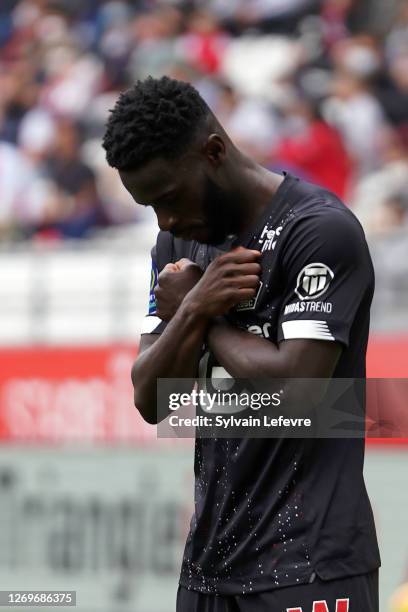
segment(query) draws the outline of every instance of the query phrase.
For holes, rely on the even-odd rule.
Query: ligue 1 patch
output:
[[[158,269],[156,264],[154,260],[152,260],[151,274],[150,281],[149,304],[149,308],[148,313],[149,315],[156,314],[157,308],[154,290],[158,282]]]
[[[234,310],[237,312],[247,311],[250,310],[254,310],[256,307],[257,302],[263,286],[263,282],[261,280],[259,286],[256,296],[247,300],[245,300],[241,302],[234,307]]]
[[[328,266],[322,263],[312,263],[304,267],[299,274],[297,278],[297,284],[295,292],[301,300],[316,299],[326,292],[334,276],[334,274]]]

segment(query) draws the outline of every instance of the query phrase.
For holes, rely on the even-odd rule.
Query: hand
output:
[[[169,321],[177,311],[186,294],[193,288],[200,279],[203,273],[199,266],[186,258],[183,258],[177,262],[167,264],[159,275],[158,279],[158,283],[154,291],[156,300],[157,310],[157,316],[164,321]]]
[[[211,318],[225,314],[234,306],[242,301],[252,298],[256,295],[259,284],[259,277],[261,270],[259,262],[261,255],[259,251],[246,249],[241,246],[229,252],[220,256],[213,261],[206,270],[201,279],[191,290],[185,298],[184,303],[188,303],[199,316]]]

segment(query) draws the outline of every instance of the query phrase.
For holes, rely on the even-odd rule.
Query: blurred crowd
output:
[[[356,213],[370,236],[406,232],[408,213],[408,0],[193,0],[189,1],[121,0],[2,0],[0,7],[0,240],[85,238],[112,225],[125,225],[140,220],[141,208],[132,205],[115,172],[107,166],[101,144],[106,118],[120,92],[140,78],[165,74],[194,83],[238,146],[268,167],[278,171],[284,169],[334,190]]]

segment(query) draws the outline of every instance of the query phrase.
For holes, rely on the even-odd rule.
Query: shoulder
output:
[[[300,239],[303,235],[313,235],[325,241],[332,240],[335,245],[341,240],[347,239],[358,244],[365,244],[365,237],[363,229],[359,221],[352,211],[333,193],[328,190],[304,181],[299,181],[294,192],[294,213],[291,218],[286,236],[289,241],[294,238]]]
[[[333,194],[324,190],[317,190],[307,204],[298,208],[287,231],[282,246],[282,258],[283,264],[290,264],[304,257],[311,258],[323,255],[329,261],[334,262],[340,259],[347,264],[372,267],[371,259],[363,228],[354,214]]]

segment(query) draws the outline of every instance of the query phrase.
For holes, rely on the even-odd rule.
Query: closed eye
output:
[[[172,207],[177,205],[177,203],[175,199],[175,191],[173,190],[155,199],[153,206],[158,207],[166,207],[170,206]]]

